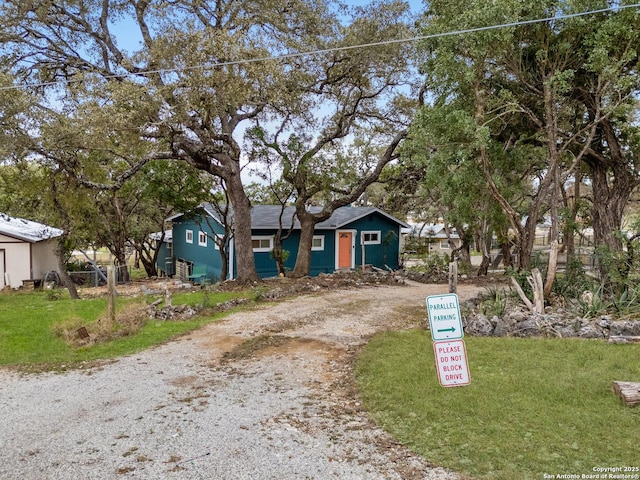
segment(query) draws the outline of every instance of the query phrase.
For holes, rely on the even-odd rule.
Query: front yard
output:
[[[594,478],[581,475],[597,474],[594,469],[609,467],[628,467],[628,473],[640,479],[640,458],[638,454],[638,433],[640,429],[640,408],[625,407],[612,391],[612,380],[640,382],[640,345],[612,345],[600,340],[465,337],[471,381],[468,386],[443,388],[438,383],[430,333],[422,330],[382,333],[367,344],[358,361],[357,381],[365,405],[377,422],[404,444],[436,464],[483,479]]]

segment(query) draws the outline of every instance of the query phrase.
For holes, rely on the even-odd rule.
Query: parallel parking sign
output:
[[[426,297],[426,303],[432,338],[434,341],[458,339],[462,338],[464,335],[459,307],[458,298],[456,294],[448,294],[444,295],[436,295]]]
[[[457,294],[432,295],[426,298],[426,304],[432,338],[434,342],[433,346],[439,381],[442,386],[447,387],[466,385],[470,383],[470,378],[465,344],[463,338],[464,334],[459,307]]]

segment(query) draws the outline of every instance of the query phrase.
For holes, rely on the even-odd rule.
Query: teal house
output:
[[[337,270],[361,268],[363,264],[383,269],[399,267],[400,247],[400,229],[409,225],[374,207],[364,207],[348,206],[337,209],[329,219],[316,224],[311,255],[311,277],[323,273],[331,273]],[[224,234],[223,222],[211,204],[204,204],[200,214],[179,214],[167,219],[172,225],[172,231],[166,234],[156,266],[164,275],[197,281],[220,281],[222,261],[219,248],[215,240]],[[274,247],[274,237],[278,229],[282,207],[278,205],[257,205],[252,208],[252,240],[257,273],[262,278],[277,276],[277,267],[271,253]],[[285,207],[282,217],[283,237],[290,233],[283,241],[283,248],[287,253],[285,268],[291,271],[295,264],[300,235],[300,225],[295,215],[295,207]],[[235,250],[232,237],[226,250],[230,253],[228,279],[235,279]]]

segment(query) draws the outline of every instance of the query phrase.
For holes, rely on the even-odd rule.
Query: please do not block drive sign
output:
[[[446,387],[466,385],[470,383],[470,379],[465,344],[463,340],[446,341],[434,342],[433,346],[435,355],[439,381],[441,385]]]

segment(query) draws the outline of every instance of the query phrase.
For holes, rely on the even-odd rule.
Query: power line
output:
[[[336,52],[344,51],[403,43],[408,43],[437,38],[475,33],[485,31],[560,20],[592,15],[612,11],[616,12],[621,10],[640,7],[640,3],[614,6],[594,10],[535,19],[518,21],[481,27],[476,27],[405,38],[338,47],[334,47],[279,55],[229,61],[210,64],[140,71],[141,72],[106,75],[101,78],[108,79],[121,78],[127,76],[143,76],[155,74],[163,74],[182,71],[210,69],[220,67],[240,65],[271,61],[277,61]],[[74,83],[83,81],[82,79],[74,80],[69,79],[64,81],[46,82],[28,85],[15,85],[0,87],[0,91],[32,87],[44,87]]]

